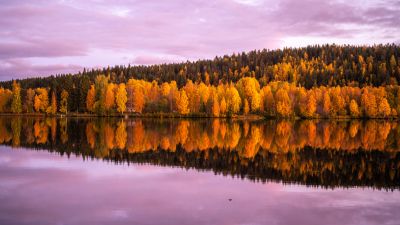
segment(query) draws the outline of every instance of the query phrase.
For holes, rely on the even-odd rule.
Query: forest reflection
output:
[[[288,121],[233,121],[221,119],[201,120],[166,119],[113,119],[99,118],[95,119],[12,117],[0,117],[0,144],[59,152],[62,155],[79,155],[85,159],[92,158],[131,163],[148,163],[158,165],[211,170],[216,173],[265,182],[271,180],[287,183],[294,183],[319,186],[328,188],[362,186],[397,190],[400,186],[399,172],[400,166],[400,124],[396,121],[379,120],[353,121],[322,120]]]

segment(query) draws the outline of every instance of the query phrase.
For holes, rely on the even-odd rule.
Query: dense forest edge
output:
[[[400,78],[400,46],[393,44],[364,46],[334,45],[310,46],[303,48],[287,48],[280,50],[264,50],[218,57],[212,60],[147,66],[117,66],[100,69],[84,70],[76,74],[64,74],[47,77],[0,82],[0,114],[55,115],[118,116],[205,117],[241,117],[254,116],[274,118],[397,118],[400,112],[400,89],[398,85]]]

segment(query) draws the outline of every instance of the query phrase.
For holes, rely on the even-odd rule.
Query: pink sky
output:
[[[154,0],[132,1],[114,0],[110,1],[100,0],[60,0],[56,1],[34,0],[0,0],[0,80],[78,71],[85,67],[101,67],[110,65],[145,64],[163,63],[210,58],[220,55],[265,48],[273,49],[285,47],[294,47],[325,43],[352,44],[400,43],[400,0],[355,0],[351,1],[339,0],[326,1],[314,0],[217,0],[213,1],[193,0],[174,0],[166,1]]]

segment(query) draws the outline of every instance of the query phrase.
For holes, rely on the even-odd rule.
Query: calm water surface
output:
[[[57,119],[0,117],[0,224],[400,224],[400,173],[400,123],[393,121],[274,121],[252,122],[218,120],[136,119],[125,120],[113,119]]]

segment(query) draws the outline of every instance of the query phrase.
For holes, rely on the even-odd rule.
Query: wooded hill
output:
[[[327,95],[333,100],[339,93],[343,98],[343,115],[350,114],[350,104],[353,99],[357,107],[362,105],[361,95],[365,93],[365,98],[375,95],[377,111],[381,103],[386,107],[384,115],[396,113],[392,110],[398,108],[397,98],[399,94],[397,85],[400,80],[400,49],[398,45],[391,44],[389,45],[361,46],[339,46],[335,45],[311,46],[304,48],[286,48],[282,50],[264,50],[218,57],[212,60],[202,60],[191,62],[145,66],[117,66],[94,70],[85,70],[76,74],[64,74],[47,77],[31,78],[16,81],[20,85],[21,99],[25,100],[30,95],[43,95],[44,89],[53,95],[57,102],[62,100],[62,92],[68,93],[68,111],[81,112],[91,111],[87,106],[88,92],[95,83],[96,77],[101,74],[106,75],[108,84],[134,84],[133,79],[140,82],[157,84],[160,89],[165,82],[175,81],[178,91],[189,84],[190,87],[193,83],[195,88],[203,84],[208,87],[216,87],[221,86],[226,88],[234,86],[238,89],[241,99],[239,112],[252,111],[253,95],[239,90],[247,85],[253,86],[259,95],[263,95],[260,91],[263,87],[271,86],[272,96],[277,98],[276,94],[281,86],[288,91],[291,102],[296,101],[294,87],[302,92],[303,99],[307,99],[311,89],[321,89],[314,97],[317,105],[321,99],[325,98],[325,87],[330,90]],[[4,90],[11,89],[13,81],[0,82],[0,84],[6,97],[11,95]],[[336,88],[344,86],[354,88],[346,91],[351,93],[341,94],[341,90]],[[278,105],[274,103],[274,108],[272,114],[276,114]],[[316,111],[323,111],[323,105],[320,107],[316,106]],[[11,112],[11,102],[4,104],[6,109],[8,104]],[[362,114],[364,109],[360,108],[356,114]],[[259,106],[255,104],[254,109],[258,112]],[[228,96],[218,96],[220,102],[223,98]],[[286,98],[285,94],[280,93],[281,98]],[[247,99],[247,110],[243,101]],[[244,77],[252,77],[245,82]],[[31,88],[36,93],[28,93]],[[370,90],[368,95],[362,90]],[[207,106],[208,102],[203,102],[203,107]],[[261,98],[260,106],[265,103]],[[241,83],[241,87],[237,87],[236,83]],[[172,111],[172,99],[169,103]],[[208,113],[212,114],[212,105]],[[264,104],[272,104],[270,100]],[[294,108],[285,110],[296,111]],[[386,87],[381,89],[372,87]],[[99,91],[94,94],[98,97]],[[350,96],[347,100],[345,95]],[[147,107],[143,106],[145,112]],[[47,108],[41,111],[46,112]],[[205,108],[201,110],[207,112]]]

